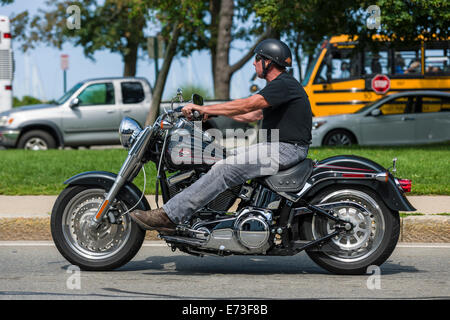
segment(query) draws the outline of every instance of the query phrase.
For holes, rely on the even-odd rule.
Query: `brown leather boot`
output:
[[[170,233],[175,231],[176,226],[168,217],[163,208],[160,208],[152,210],[146,211],[136,210],[130,213],[130,217],[140,226],[145,230],[155,230],[168,232]]]

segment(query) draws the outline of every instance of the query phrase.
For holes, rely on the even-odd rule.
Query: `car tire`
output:
[[[18,143],[17,148],[21,149],[34,150],[39,150],[56,149],[56,142],[52,135],[45,131],[39,130],[32,130],[27,132],[21,136]]]
[[[334,130],[328,133],[325,137],[323,141],[323,145],[326,146],[349,146],[353,145],[357,143],[356,139],[353,134],[348,131],[339,129],[340,130]]]

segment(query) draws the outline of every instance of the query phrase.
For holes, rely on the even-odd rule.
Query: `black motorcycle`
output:
[[[239,255],[291,256],[305,250],[311,259],[328,271],[339,274],[364,274],[370,265],[381,265],[391,255],[398,241],[400,229],[399,211],[415,211],[404,195],[411,189],[411,181],[394,178],[395,158],[392,172],[367,158],[340,155],[319,161],[305,160],[272,176],[261,177],[225,191],[183,223],[177,226],[175,233],[158,235],[173,249],[197,256],[212,255],[222,256]],[[52,237],[60,253],[71,263],[85,270],[111,270],[126,264],[135,256],[144,241],[145,233],[128,215],[133,209],[147,210],[151,209],[144,195],[132,182],[150,160],[157,165],[156,199],[160,188],[164,203],[190,185],[211,168],[211,163],[186,163],[173,160],[172,153],[193,154],[197,151],[180,146],[179,137],[189,133],[193,143],[189,146],[199,146],[202,150],[215,142],[211,135],[183,116],[180,108],[165,111],[154,124],[143,129],[134,119],[124,118],[119,129],[121,144],[130,151],[118,174],[100,171],[81,173],[64,182],[69,186],[56,198],[51,217]],[[193,95],[194,103],[201,105],[203,100],[199,95]],[[198,112],[193,119],[202,120]]]

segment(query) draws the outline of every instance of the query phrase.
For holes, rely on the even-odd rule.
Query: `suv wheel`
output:
[[[34,150],[43,150],[52,149],[56,148],[56,142],[54,138],[47,132],[40,130],[33,130],[28,132],[27,132],[20,138],[17,146],[19,149]]]

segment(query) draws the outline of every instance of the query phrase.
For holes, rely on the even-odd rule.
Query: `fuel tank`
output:
[[[182,118],[177,121],[174,127],[169,133],[165,157],[168,167],[174,170],[187,170],[197,168],[202,168],[207,169],[219,161],[226,157],[226,149],[221,145],[216,142],[214,137],[207,132],[202,130],[202,122],[192,122]]]

